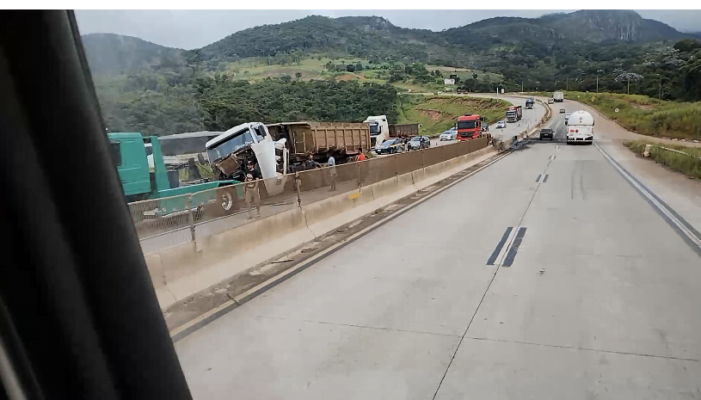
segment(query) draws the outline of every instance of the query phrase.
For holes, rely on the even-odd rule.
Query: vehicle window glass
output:
[[[114,167],[118,167],[122,165],[122,158],[121,153],[120,142],[115,141],[111,141],[110,144],[110,153],[113,163]]]
[[[478,126],[477,123],[479,121],[459,121],[458,124],[458,129],[472,129],[477,127]]]
[[[207,154],[210,161],[213,161],[222,158],[231,153],[249,144],[253,143],[253,138],[250,130],[246,129],[231,137],[214,147],[207,150]]]

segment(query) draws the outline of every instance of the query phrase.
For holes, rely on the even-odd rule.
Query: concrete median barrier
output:
[[[303,209],[297,208],[239,226],[233,229],[203,238],[197,242],[197,249],[191,244],[169,248],[156,254],[149,254],[147,260],[161,308],[164,309],[224,280],[245,272],[251,267],[271,260],[276,256],[316,238],[307,227]]]
[[[358,209],[364,209],[364,205],[374,202],[373,190],[372,185],[352,191],[340,194],[326,199],[302,206],[308,228],[313,235],[320,236],[345,224],[350,222],[357,217]]]
[[[319,200],[311,200],[306,204],[303,195],[301,204],[292,209],[238,226],[232,229],[202,237],[191,243],[166,249],[146,256],[148,266],[161,307],[165,310],[177,303],[183,304],[232,279],[273,261],[346,224],[370,214],[400,199],[410,195],[496,154],[496,150],[485,141],[473,144],[475,151],[376,182],[372,184],[338,194],[329,194]],[[322,187],[313,190],[326,190]]]

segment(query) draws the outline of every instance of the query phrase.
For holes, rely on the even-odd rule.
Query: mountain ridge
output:
[[[393,58],[423,61],[452,59],[466,65],[474,60],[465,53],[484,52],[507,43],[533,42],[543,46],[572,42],[593,43],[611,42],[638,43],[701,37],[698,33],[683,33],[662,22],[643,18],[637,12],[622,10],[581,10],[568,13],[547,14],[537,18],[511,17],[495,17],[438,32],[429,30],[398,27],[382,16],[353,16],[333,18],[315,15],[284,23],[261,25],[236,32],[201,48],[188,51],[159,45],[134,37],[112,34],[90,34],[82,36],[91,67],[98,71],[117,71],[147,67],[159,63],[159,58],[176,59],[190,58],[197,60],[234,60],[247,57],[265,57],[295,51],[306,53],[338,52],[364,57],[389,55]]]

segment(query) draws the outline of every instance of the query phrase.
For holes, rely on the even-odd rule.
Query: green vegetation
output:
[[[204,124],[208,130],[224,130],[245,122],[256,121],[267,123],[308,120],[361,122],[369,115],[386,115],[391,122],[395,121],[394,103],[397,93],[393,86],[353,81],[332,82],[328,81],[293,81],[289,76],[278,79],[268,79],[252,84],[246,81],[229,80],[226,76],[218,76],[214,78],[202,78],[197,80],[198,101],[204,116]]]
[[[665,165],[671,169],[682,173],[694,179],[701,179],[701,148],[695,147],[676,145],[666,145],[662,146],[644,141],[627,141],[623,144],[636,154],[642,155],[647,144],[652,144],[652,148],[650,152],[650,158],[656,162]],[[678,150],[688,154],[680,154],[663,148]]]
[[[434,96],[412,95],[400,95],[397,104],[398,123],[421,123],[421,134],[429,136],[435,136],[456,125],[457,118],[465,114],[478,114],[486,117],[489,124],[504,117],[506,108],[511,104],[501,100],[482,98],[458,96]]]
[[[158,135],[200,130],[253,116],[276,119],[303,118],[353,120],[366,111],[369,103],[359,93],[373,96],[379,91],[382,105],[368,114],[386,113],[397,100],[385,98],[391,89],[376,89],[389,82],[399,92],[447,92],[461,87],[472,92],[494,92],[498,87],[510,91],[564,90],[594,92],[598,88],[603,92],[636,94],[666,100],[701,101],[701,43],[691,34],[683,34],[662,23],[643,19],[636,12],[583,10],[567,14],[554,14],[536,18],[494,18],[440,32],[396,27],[381,17],[358,17],[330,18],[313,16],[282,24],[260,26],[238,32],[203,48],[189,51],[164,47],[135,38],[108,34],[85,35],[83,40],[108,131],[134,130]],[[650,111],[637,102],[629,110],[614,117],[639,133],[677,137],[699,137],[697,105],[660,104]],[[357,87],[343,105],[331,92],[310,84],[310,80],[336,82],[353,81]],[[316,106],[327,101],[321,95],[330,97],[331,112],[321,112]],[[268,87],[283,89],[285,101],[281,102]],[[603,112],[620,99],[602,99]],[[456,86],[446,87],[442,80],[456,75]],[[256,93],[265,93],[273,98],[263,102]],[[251,100],[239,97],[242,93],[254,96]],[[265,83],[270,77],[280,83]],[[252,83],[264,85],[255,89]]]
[[[662,101],[642,95],[632,95],[601,93],[565,92],[565,98],[579,101],[593,107],[609,118],[617,122],[630,131],[645,135],[658,137],[681,138],[701,140],[701,102],[688,103],[682,102]],[[552,96],[552,93],[547,93],[546,96]]]

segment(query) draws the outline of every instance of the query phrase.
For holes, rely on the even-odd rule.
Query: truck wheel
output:
[[[217,191],[217,196],[215,201],[207,205],[207,213],[210,218],[225,216],[231,214],[235,211],[239,209],[239,201],[236,190],[232,187],[232,188],[221,189]]]

